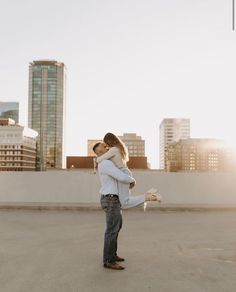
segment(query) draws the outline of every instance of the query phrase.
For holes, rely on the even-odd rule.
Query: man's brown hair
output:
[[[95,153],[97,147],[102,144],[100,143],[102,142],[100,142],[96,143],[93,147],[93,150],[96,155],[96,151]]]

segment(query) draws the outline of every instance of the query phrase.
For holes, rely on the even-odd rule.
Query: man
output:
[[[101,205],[106,214],[106,229],[104,239],[103,260],[103,264],[105,268],[117,270],[122,270],[125,268],[123,266],[117,263],[123,261],[125,260],[117,255],[117,241],[119,232],[122,226],[122,222],[121,205],[119,200],[118,181],[124,183],[129,184],[132,188],[135,184],[135,179],[118,169],[112,161],[108,160],[102,160],[98,165],[98,170],[100,178],[101,186],[100,192],[101,196]],[[134,201],[130,205],[133,207],[142,204],[146,201],[157,201],[159,197],[155,194],[151,193],[147,193],[144,195],[133,197]],[[93,150],[97,156],[104,154],[107,150],[103,143],[96,143],[93,148]]]

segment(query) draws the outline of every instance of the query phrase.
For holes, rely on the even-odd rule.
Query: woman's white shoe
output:
[[[156,194],[157,193],[157,189],[153,188],[149,189],[146,193],[151,194]]]
[[[156,201],[161,202],[161,197],[158,193],[156,189],[153,188],[149,190],[146,192],[146,200],[149,201]]]

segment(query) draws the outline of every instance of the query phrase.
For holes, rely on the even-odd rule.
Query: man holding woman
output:
[[[117,255],[117,240],[119,232],[122,226],[122,218],[121,209],[126,209],[138,206],[142,204],[146,201],[156,201],[161,202],[161,199],[156,190],[149,191],[145,194],[137,196],[130,196],[130,189],[135,186],[136,182],[126,164],[128,160],[128,153],[126,148],[122,141],[115,135],[111,133],[107,133],[104,138],[103,142],[97,143],[94,145],[93,149],[97,156],[98,169],[101,185],[100,193],[101,197],[101,205],[106,215],[106,229],[104,238],[103,261],[104,267],[116,270],[122,270],[125,268],[117,263],[125,260]]]

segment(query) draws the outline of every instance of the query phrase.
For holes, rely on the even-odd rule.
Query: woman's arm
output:
[[[117,151],[120,151],[115,147],[111,147],[107,152],[102,155],[98,157],[97,158],[97,163],[99,163],[104,160],[108,160],[113,157],[117,154]]]
[[[125,184],[129,184],[134,182],[135,180],[134,178],[127,174],[122,171],[117,167],[115,165],[112,161],[108,160],[106,160],[101,162],[98,167],[99,171],[99,173],[104,175],[104,174],[111,177],[116,180]]]

